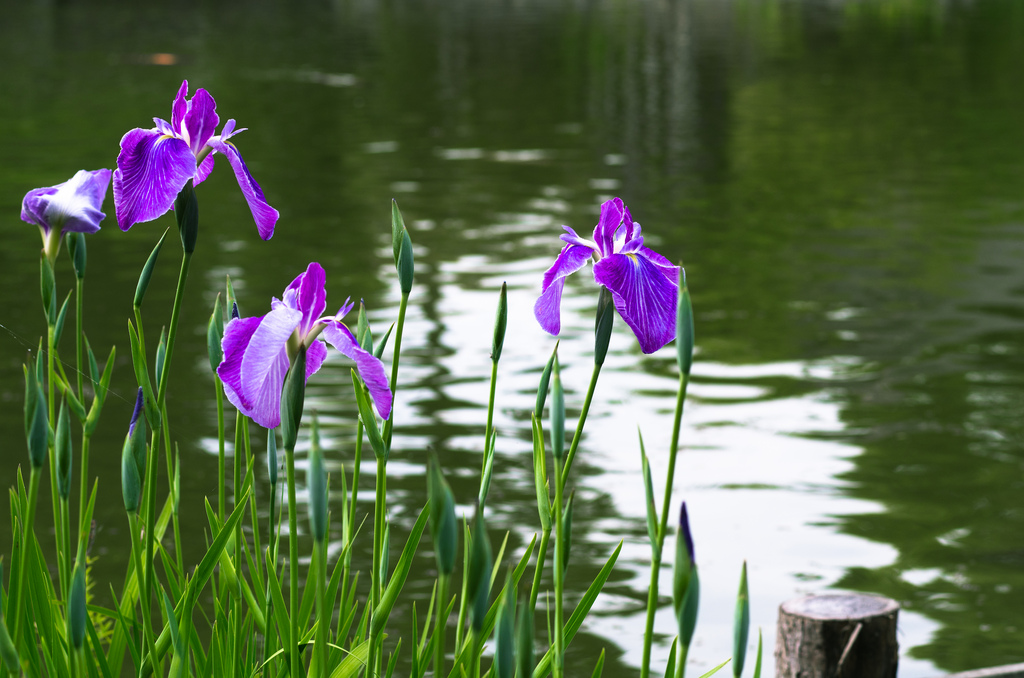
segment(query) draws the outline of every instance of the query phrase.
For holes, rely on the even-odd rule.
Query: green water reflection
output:
[[[699,412],[727,428],[743,428],[743,407],[801,408],[824,402],[836,412],[836,426],[779,428],[775,439],[839,443],[853,451],[833,490],[862,508],[835,512],[825,503],[799,521],[887,546],[895,556],[884,566],[847,563],[838,577],[815,570],[812,538],[801,539],[764,589],[798,591],[810,580],[889,595],[935,625],[908,650],[907,675],[1024,661],[1024,520],[1021,406],[1024,402],[1024,159],[1024,6],[1012,0],[925,2],[919,0],[587,2],[335,2],[155,5],[129,10],[113,2],[7,4],[0,34],[0,210],[7,246],[0,253],[0,390],[4,439],[21,441],[21,364],[42,326],[35,290],[37,234],[15,217],[25,190],[66,180],[77,168],[112,167],[122,133],[168,111],[182,78],[215,94],[221,116],[250,129],[235,140],[282,219],[274,241],[261,244],[226,164],[200,190],[203,221],[170,393],[183,455],[196,472],[183,478],[185,519],[204,524],[200,497],[214,493],[213,420],[203,329],[214,296],[230,273],[244,314],[258,314],[311,259],[328,269],[329,306],[349,294],[364,298],[380,328],[393,319],[396,300],[389,264],[388,202],[398,198],[417,243],[417,278],[398,440],[403,451],[393,482],[395,541],[423,494],[422,467],[430,448],[443,454],[461,502],[475,495],[489,337],[474,322],[491,317],[497,289],[505,279],[525,320],[562,222],[586,231],[601,198],[624,197],[660,252],[685,261],[697,311],[699,360],[695,396]],[[138,269],[166,220],[120,233],[112,222],[90,241],[86,331],[98,351],[119,345],[118,387],[94,447],[92,466],[109,501],[98,509],[97,551],[122,556],[126,543],[117,492],[117,456],[133,389],[123,329]],[[528,440],[529,389],[550,345],[523,347],[506,376],[494,530],[513,529],[508,548],[521,552],[532,523],[532,491],[515,456]],[[600,479],[604,467],[581,460],[576,579],[591,577],[619,537],[642,546],[644,525]],[[609,675],[633,675],[636,646],[609,619],[635,613],[644,601],[641,549],[614,582],[602,620],[572,647],[578,671],[589,671],[599,647],[609,647]],[[673,367],[670,356],[643,357],[622,336],[613,368],[645,384],[599,395],[604,412],[617,407],[640,418],[664,409]],[[345,395],[347,367],[334,366],[311,383],[311,396],[339,449],[347,449],[354,406]],[[825,363],[844,365],[825,380],[807,373],[754,376],[700,370],[700,363],[731,366]],[[173,254],[158,271],[147,302],[148,331],[156,337],[174,289]],[[805,494],[801,484],[737,484],[725,473],[710,482],[738,502],[756,494]],[[747,450],[703,425],[689,432],[719,459],[739,459]],[[591,301],[575,302],[566,335],[585,351]],[[10,485],[22,454],[19,441],[0,469],[0,484]],[[754,620],[770,630],[778,600],[765,600]],[[785,465],[787,459],[756,449],[761,465]],[[761,549],[745,555],[754,563],[784,556]],[[111,556],[98,567],[113,579],[121,572]],[[157,53],[173,55],[173,65],[154,65]]]

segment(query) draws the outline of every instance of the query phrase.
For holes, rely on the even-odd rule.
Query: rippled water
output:
[[[424,498],[423,464],[431,450],[440,455],[464,510],[475,497],[487,396],[491,323],[501,282],[509,285],[509,331],[498,381],[498,443],[489,524],[517,556],[535,532],[535,506],[528,466],[529,421],[539,369],[555,343],[533,322],[531,308],[563,223],[587,233],[604,198],[623,196],[655,250],[685,263],[696,310],[697,350],[675,495],[688,501],[704,589],[693,669],[711,667],[730,654],[733,603],[741,562],[749,561],[753,624],[762,627],[770,655],[777,604],[801,593],[843,586],[900,600],[903,677],[1024,660],[1022,451],[1024,276],[1024,86],[1024,6],[1011,1],[921,3],[914,0],[582,2],[338,2],[151,6],[131,12],[111,3],[40,3],[6,8],[0,38],[0,207],[7,246],[0,253],[0,397],[0,428],[12,445],[0,481],[9,485],[21,460],[21,363],[43,327],[35,295],[38,235],[16,217],[25,190],[62,181],[81,167],[113,166],[122,133],[165,116],[182,78],[213,92],[221,114],[250,129],[235,140],[282,219],[271,243],[260,242],[226,164],[200,190],[203,224],[176,356],[170,406],[186,467],[184,520],[205,525],[200,499],[215,492],[215,418],[203,336],[210,305],[230,273],[244,314],[258,314],[311,259],[327,268],[329,304],[363,297],[378,335],[398,314],[390,255],[389,200],[398,198],[416,246],[417,278],[407,325],[389,487],[395,546]],[[637,674],[648,558],[636,427],[642,430],[656,479],[664,476],[675,385],[672,349],[644,357],[621,321],[616,328],[576,466],[572,584],[580,592],[618,542],[625,542],[616,573],[570,653],[575,672],[589,671],[601,647],[609,652],[608,676]],[[112,222],[89,241],[86,331],[100,353],[118,344],[117,390],[91,453],[105,502],[97,508],[99,573],[118,579],[126,547],[116,462],[133,388],[124,328],[138,270],[168,218],[121,234]],[[561,353],[570,407],[579,408],[589,377],[595,287],[585,274],[566,288]],[[331,360],[310,386],[309,404],[321,413],[335,464],[349,462],[353,414],[347,364]],[[156,337],[173,295],[177,254],[165,254],[146,303],[147,330]],[[662,661],[674,628],[668,607],[657,624]],[[407,590],[429,598],[426,580]]]

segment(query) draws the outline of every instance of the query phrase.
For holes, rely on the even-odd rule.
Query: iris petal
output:
[[[566,244],[554,263],[545,274],[542,289],[542,293],[535,304],[534,310],[535,316],[543,329],[550,334],[557,335],[560,331],[560,303],[565,277],[577,271],[585,265],[588,259],[592,256],[593,250],[586,246]]]
[[[302,318],[301,331],[303,335],[311,328],[313,324],[324,312],[326,308],[326,292],[325,288],[326,278],[324,269],[317,262],[313,262],[308,265],[306,272],[300,275],[289,287],[296,286],[298,291],[296,299],[298,310],[302,311]]]
[[[51,198],[58,190],[59,186],[34,189],[28,192],[23,199],[21,211],[21,219],[28,223],[34,224],[40,227],[47,233],[49,233],[51,226],[46,218],[46,210],[49,204]]]
[[[251,403],[244,398],[244,391],[241,380],[241,366],[244,353],[254,332],[255,332],[263,318],[259,317],[234,318],[226,325],[222,342],[223,359],[217,369],[217,373],[224,387],[225,393],[229,401],[240,411],[244,413],[251,411]]]
[[[145,130],[136,128],[125,134],[121,141],[121,148],[117,161],[117,168],[113,176],[113,189],[116,215],[119,227],[125,232],[134,224],[155,219],[161,216],[171,208],[178,193],[195,172],[195,159],[187,144],[180,139],[165,136],[154,130]]]
[[[615,250],[616,233],[623,222],[625,217],[628,213],[621,199],[615,198],[602,204],[600,218],[594,230],[594,240],[597,244],[603,257],[607,257],[613,254]]]
[[[652,353],[670,342],[675,337],[675,329],[677,294],[677,279],[676,266],[667,269],[638,254],[616,254],[598,261],[594,268],[595,280],[612,291],[617,311],[634,332],[644,353]]]
[[[260,237],[264,240],[268,240],[273,236],[274,228],[279,216],[279,212],[268,204],[262,190],[251,174],[234,144],[213,136],[208,142],[210,146],[227,157],[233,169],[240,188],[249,206],[257,226]]]
[[[182,129],[182,124],[189,108],[187,97],[188,91],[188,81],[184,80],[177,93],[174,101],[172,105],[172,114],[171,125],[175,134],[180,134]]]
[[[354,361],[359,375],[367,386],[372,400],[378,413],[384,420],[390,416],[392,405],[392,394],[388,384],[388,379],[384,366],[380,360],[360,347],[358,343],[346,326],[339,322],[331,319],[323,333],[329,343],[342,353]]]
[[[285,348],[288,340],[303,318],[301,312],[287,307],[279,307],[263,317],[259,325],[250,338],[241,362],[240,383],[244,400],[251,404],[250,411],[245,413],[264,428],[274,428],[280,424],[280,403],[282,386],[289,364]]]
[[[110,182],[111,172],[108,168],[89,172],[81,169],[72,179],[57,187],[57,191],[50,197],[45,212],[47,223],[53,226],[60,225],[63,232],[74,232],[93,233],[100,229],[99,223],[106,216],[100,210]]]
[[[219,121],[219,117],[216,112],[216,102],[206,89],[199,88],[189,102],[188,111],[184,117],[184,129],[187,133],[187,137],[193,154],[198,157],[202,149],[214,133]]]

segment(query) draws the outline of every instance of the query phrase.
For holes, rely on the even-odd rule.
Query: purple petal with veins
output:
[[[251,412],[247,413],[254,421],[267,428],[273,428],[280,424],[280,405],[281,391],[289,363],[285,348],[289,339],[302,320],[302,311],[280,307],[266,314],[250,338],[242,358],[240,378],[244,396],[251,404]]]
[[[126,232],[134,224],[155,219],[161,216],[171,208],[178,193],[195,173],[195,159],[187,144],[180,139],[166,136],[155,130],[143,130],[137,128],[126,133],[121,141],[121,149],[117,161],[117,168],[113,176],[113,189],[116,215],[119,227]]]
[[[675,339],[675,329],[678,273],[671,279],[666,274],[666,269],[637,254],[616,254],[599,260],[594,268],[595,279],[611,291],[617,310],[622,318],[633,330],[644,353],[652,353]]]
[[[274,228],[279,216],[279,212],[268,204],[262,190],[249,171],[236,147],[232,143],[213,137],[208,142],[211,147],[225,155],[233,169],[240,188],[249,206],[257,226],[260,237],[265,240],[269,240],[273,236]]]
[[[344,324],[336,321],[330,321],[323,333],[326,340],[339,351],[354,361],[360,377],[366,384],[378,414],[385,420],[390,416],[392,404],[392,394],[388,384],[387,374],[381,361],[373,355],[359,346],[355,338]]]
[[[545,273],[542,292],[535,305],[534,310],[535,316],[542,328],[550,334],[557,335],[560,331],[560,303],[565,278],[583,267],[591,257],[593,251],[590,247],[575,245],[565,245],[551,268]]]
[[[180,135],[182,130],[182,124],[189,109],[187,97],[188,91],[188,81],[184,80],[181,85],[172,104],[172,112],[171,125],[175,135]]]
[[[219,122],[219,117],[216,112],[216,103],[207,90],[200,88],[196,92],[188,104],[188,110],[183,121],[183,131],[187,134],[186,138],[194,155],[198,157],[201,151],[208,141],[212,137]]]

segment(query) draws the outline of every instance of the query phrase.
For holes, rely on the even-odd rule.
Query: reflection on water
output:
[[[184,314],[170,408],[191,474],[181,482],[190,497],[212,494],[214,417],[203,333],[209,306],[229,273],[245,314],[257,314],[312,259],[330,271],[329,305],[363,297],[378,336],[398,314],[388,230],[389,199],[398,198],[416,244],[417,277],[406,331],[390,489],[395,546],[424,497],[423,465],[430,450],[440,455],[464,510],[475,497],[487,394],[491,319],[502,281],[509,283],[510,323],[498,382],[498,442],[489,523],[518,556],[533,535],[533,489],[525,464],[536,377],[555,341],[537,328],[530,311],[563,223],[587,233],[604,198],[622,195],[654,248],[686,265],[696,311],[698,353],[675,495],[689,502],[704,592],[693,668],[708,667],[729,656],[732,605],[742,559],[749,560],[753,617],[771,649],[776,606],[796,594],[837,586],[886,594],[903,602],[901,676],[1022,661],[1022,476],[1024,188],[1023,5],[1009,0],[978,2],[717,0],[565,3],[337,0],[327,5],[264,2],[235,7],[150,5],[134,11],[96,2],[9,7],[0,31],[0,204],[7,246],[1,252],[0,425],[7,439],[20,440],[21,363],[42,326],[34,294],[37,235],[14,217],[25,190],[62,181],[80,167],[112,166],[123,131],[165,115],[182,77],[213,92],[223,113],[250,129],[235,140],[282,218],[274,241],[259,243],[233,179],[222,167],[201,188],[204,221]],[[648,559],[636,427],[642,430],[657,478],[664,475],[675,383],[672,350],[643,357],[624,324],[618,323],[577,465],[572,578],[577,596],[619,540],[625,541],[619,567],[569,657],[577,672],[589,671],[601,646],[609,650],[609,675],[636,674]],[[134,389],[122,328],[139,268],[161,227],[141,224],[124,235],[111,225],[91,239],[86,329],[96,349],[119,345],[117,384],[92,454],[102,493],[116,493],[117,456]],[[579,408],[589,375],[595,285],[584,275],[570,279],[563,309],[562,357],[570,406]],[[353,414],[346,363],[331,359],[310,386],[309,403],[319,411],[335,465],[350,458]],[[117,579],[126,543],[119,501],[97,507],[99,575]],[[170,256],[157,270],[145,310],[151,336],[164,324],[176,273]],[[674,627],[667,607],[656,623],[663,658]],[[184,520],[203,525],[201,502],[185,502]],[[0,468],[0,484],[11,484],[18,455]],[[426,579],[408,590],[429,599]]]

